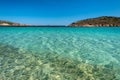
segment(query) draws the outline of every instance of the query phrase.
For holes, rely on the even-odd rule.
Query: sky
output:
[[[102,16],[116,16],[120,17],[120,0],[0,0],[0,20],[5,20],[22,23],[27,24],[45,25],[67,25],[73,22],[84,19],[89,18],[97,17]]]

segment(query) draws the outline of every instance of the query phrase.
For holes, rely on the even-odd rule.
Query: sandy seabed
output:
[[[108,65],[96,65],[90,64],[85,61],[80,61],[72,59],[71,58],[62,56],[56,53],[35,53],[23,50],[24,49],[15,48],[9,45],[0,44],[0,80],[119,80],[120,78],[120,68],[114,68],[112,63],[111,63]]]

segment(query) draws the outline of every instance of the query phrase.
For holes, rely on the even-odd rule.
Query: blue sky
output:
[[[2,20],[6,20],[23,23],[29,24],[33,24],[50,25],[59,25],[57,24],[63,25],[67,25],[71,23],[72,22],[83,19],[88,18],[102,16],[120,16],[120,0],[0,0],[0,19]]]

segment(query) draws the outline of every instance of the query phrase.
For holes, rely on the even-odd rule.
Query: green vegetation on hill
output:
[[[108,27],[113,26],[120,26],[120,17],[106,16],[101,16],[103,17],[91,18],[87,19],[78,21],[77,22],[73,22],[73,23],[69,25],[71,26],[110,26]]]

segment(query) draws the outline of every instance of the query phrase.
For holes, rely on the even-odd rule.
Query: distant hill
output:
[[[0,26],[26,26],[26,24],[22,24],[13,22],[2,20],[0,20]]]
[[[90,26],[88,27],[93,26],[99,26],[97,27],[104,26],[110,26],[108,27],[113,26],[120,26],[120,17],[106,16],[101,16],[103,17],[91,18],[88,19],[77,21],[78,22],[74,22],[68,26]]]

